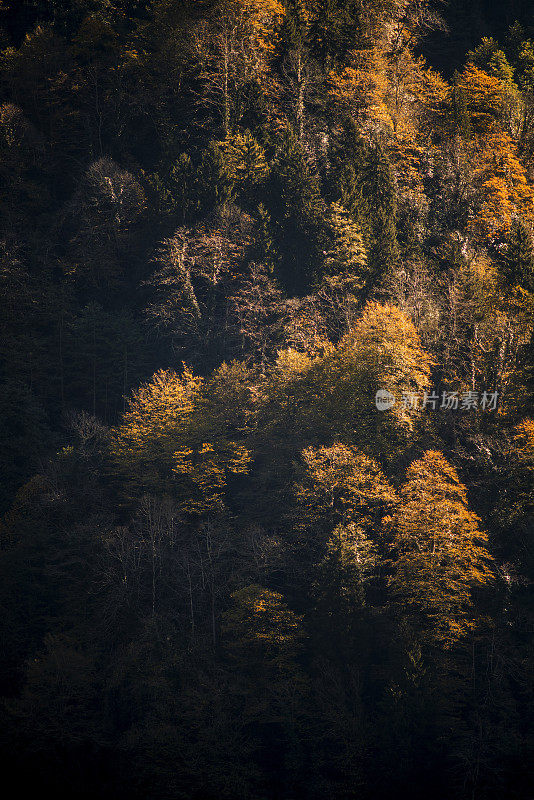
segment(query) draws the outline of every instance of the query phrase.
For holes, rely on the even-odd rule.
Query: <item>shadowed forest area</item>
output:
[[[0,0],[0,735],[3,775],[23,792],[86,800],[532,800],[534,792],[534,13],[533,0],[131,0]]]

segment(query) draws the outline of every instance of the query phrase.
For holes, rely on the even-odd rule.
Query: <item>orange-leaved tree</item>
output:
[[[458,77],[452,94],[453,102],[461,109],[466,121],[465,146],[468,160],[474,165],[473,184],[475,191],[475,202],[470,221],[470,231],[484,240],[492,240],[498,232],[509,230],[514,216],[534,217],[534,191],[528,182],[525,170],[518,156],[517,144],[511,134],[513,126],[505,124],[518,102],[517,90],[507,82],[482,70],[470,63]]]
[[[335,351],[327,354],[317,366],[315,376],[318,386],[317,408],[322,410],[339,430],[351,430],[357,443],[364,447],[371,430],[378,435],[387,450],[387,440],[392,434],[405,436],[412,433],[419,412],[403,400],[404,396],[421,393],[428,387],[430,380],[431,357],[422,347],[417,330],[408,316],[393,305],[368,302],[353,330],[343,337]],[[378,390],[387,390],[395,399],[395,403],[387,411],[377,411],[375,397]]]
[[[393,600],[402,616],[407,616],[434,643],[450,646],[476,625],[472,591],[488,583],[492,577],[490,554],[487,549],[487,535],[480,529],[480,519],[469,509],[466,491],[454,468],[439,451],[429,450],[408,468],[406,481],[400,490],[400,503],[395,513],[386,523],[390,533],[392,575],[389,582]]]

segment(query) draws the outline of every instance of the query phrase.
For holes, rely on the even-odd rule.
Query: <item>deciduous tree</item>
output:
[[[400,504],[390,522],[393,573],[390,582],[390,590],[401,615],[407,615],[434,643],[450,646],[475,626],[472,591],[490,582],[492,578],[491,557],[487,548],[487,534],[481,530],[479,517],[469,509],[466,491],[455,470],[440,452],[430,450],[408,468],[405,481],[400,490]]]

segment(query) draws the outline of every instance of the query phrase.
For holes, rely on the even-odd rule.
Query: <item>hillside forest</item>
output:
[[[534,789],[534,11],[531,0],[122,0],[0,0],[0,739],[3,779],[24,794],[91,800],[532,800]]]

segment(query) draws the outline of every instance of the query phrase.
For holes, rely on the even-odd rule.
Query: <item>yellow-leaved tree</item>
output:
[[[162,370],[133,394],[129,409],[124,415],[122,424],[114,431],[112,446],[112,459],[130,494],[138,496],[144,492],[163,492],[172,495],[186,513],[200,513],[222,508],[228,473],[241,473],[246,471],[251,457],[243,444],[229,438],[231,423],[228,417],[228,398],[224,396],[224,383],[232,385],[235,391],[236,415],[243,412],[238,400],[244,377],[238,366],[233,369],[224,364],[211,380],[204,386],[203,381],[186,369],[180,377],[176,372]]]
[[[439,451],[429,450],[408,468],[405,482],[399,491],[400,503],[395,513],[386,523],[390,534],[392,575],[389,582],[393,599],[401,615],[406,616],[419,627],[431,642],[446,646],[451,645],[476,625],[473,609],[472,591],[487,584],[492,579],[491,556],[487,549],[487,536],[480,528],[480,519],[469,508],[465,489],[454,468]]]
[[[372,439],[371,433],[376,436],[376,451],[386,454],[398,437],[404,438],[412,433],[419,412],[405,400],[409,396],[422,393],[430,383],[431,356],[422,348],[417,330],[408,316],[393,305],[368,302],[353,330],[344,336],[334,351],[326,354],[313,372],[316,389],[315,410],[326,417],[336,430],[343,431],[360,446],[365,448]],[[378,411],[376,404],[376,394],[380,389],[389,392],[396,402],[386,411]]]
[[[289,609],[282,595],[259,585],[250,585],[232,593],[232,605],[224,614],[222,628],[223,636],[226,641],[226,646],[231,653],[246,655],[249,665],[256,661],[258,669],[270,665],[282,669],[290,667],[300,648],[303,635],[301,626],[302,618]]]
[[[315,585],[314,592],[319,610],[330,620],[334,614],[341,616],[364,604],[366,583],[376,571],[379,556],[377,539],[383,517],[397,502],[396,494],[378,463],[355,448],[336,443],[329,447],[307,448],[303,451],[304,475],[296,490],[298,505],[296,530],[302,534],[304,551],[316,561],[314,569]]]
[[[335,109],[339,112],[349,115],[363,126],[367,123],[383,125],[387,128],[391,128],[393,123],[386,102],[388,88],[385,61],[377,46],[365,49],[353,50],[350,54],[348,64],[337,70],[329,72],[329,98]]]
[[[398,454],[399,447],[413,435],[421,412],[409,398],[421,395],[430,383],[431,357],[422,347],[418,332],[409,317],[395,306],[369,302],[352,330],[342,338],[337,346],[324,342],[321,355],[311,356],[291,350],[282,351],[267,387],[266,417],[263,421],[263,431],[272,435],[268,445],[273,456],[277,446],[284,450],[302,450],[306,443],[337,441],[356,445],[369,455],[381,454],[385,458]],[[396,401],[385,411],[378,410],[376,403],[377,390],[387,390]]]
[[[457,110],[464,119],[464,144],[466,161],[471,165],[475,199],[469,226],[472,233],[486,241],[491,241],[497,233],[509,230],[515,216],[532,219],[534,215],[534,192],[527,179],[527,174],[518,156],[517,144],[512,135],[514,125],[506,124],[518,103],[519,93],[514,86],[498,77],[487,73],[470,63],[458,77],[452,95]]]
[[[231,606],[224,612],[221,626],[223,643],[231,664],[240,667],[233,671],[233,680],[229,688],[236,702],[242,705],[244,721],[261,719],[279,727],[278,736],[286,736],[294,723],[295,705],[298,694],[304,689],[304,680],[297,660],[305,637],[301,616],[290,609],[282,595],[265,587],[253,584],[234,592],[231,596]]]
[[[378,463],[361,452],[356,448],[336,443],[328,447],[307,447],[302,454],[305,470],[305,477],[298,487],[296,492],[300,508],[300,514],[306,525],[325,526],[331,530],[336,525],[345,525],[355,522],[368,531],[380,520],[388,506],[395,501],[396,495]]]

